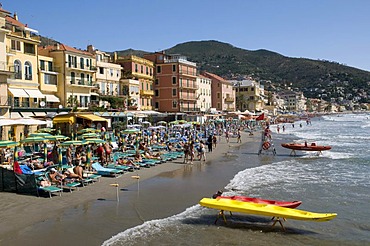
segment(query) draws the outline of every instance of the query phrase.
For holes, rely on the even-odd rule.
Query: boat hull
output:
[[[222,199],[218,199],[204,198],[198,203],[202,206],[205,207],[224,211],[237,212],[241,213],[258,215],[289,219],[308,221],[321,222],[327,221],[331,220],[338,215],[335,213],[318,213],[301,210],[266,204],[238,201],[240,200]]]
[[[312,145],[313,144],[309,145],[293,143],[284,143],[280,145],[282,146],[282,147],[294,150],[311,151],[323,151],[330,150],[331,148],[331,146],[328,146]]]
[[[279,206],[289,208],[295,208],[301,205],[302,201],[286,201],[270,200],[257,198],[242,196],[220,196],[216,198],[219,199],[226,199],[237,200],[241,201],[248,202],[263,204],[267,204]]]

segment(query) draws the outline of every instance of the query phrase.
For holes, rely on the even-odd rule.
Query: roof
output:
[[[225,79],[215,74],[210,73],[208,72],[204,72],[202,75],[208,78],[214,79],[220,81],[225,82],[223,81],[227,81]]]
[[[84,50],[79,49],[71,47],[67,45],[60,43],[59,44],[59,50],[56,45],[51,45],[43,47],[39,47],[39,50],[48,50],[49,52],[56,51],[67,51],[81,54],[86,55],[93,57],[94,55]]]

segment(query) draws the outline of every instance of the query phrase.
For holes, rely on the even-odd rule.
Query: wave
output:
[[[200,205],[195,205],[186,209],[184,212],[167,218],[147,221],[140,225],[135,227],[131,228],[119,233],[111,238],[102,243],[103,246],[122,245],[130,245],[137,244],[138,240],[143,240],[143,238],[149,238],[158,235],[160,232],[161,234],[166,233],[167,229],[166,228],[179,226],[179,221],[193,217],[199,218],[203,210],[200,209]]]

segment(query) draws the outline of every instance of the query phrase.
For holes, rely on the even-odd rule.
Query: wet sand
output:
[[[54,196],[50,198],[19,195],[12,193],[1,193],[0,206],[2,210],[0,217],[2,225],[0,229],[0,245],[51,245],[66,245],[98,245],[118,233],[153,219],[165,218],[183,211],[188,207],[197,204],[202,197],[210,196],[219,189],[223,188],[238,171],[228,168],[227,163],[236,159],[232,152],[242,144],[236,144],[236,138],[231,138],[229,145],[223,137],[215,150],[211,153],[207,153],[207,162],[194,161],[193,165],[182,163],[183,159],[178,159],[171,162],[167,162],[150,168],[145,168],[133,173],[126,173],[118,178],[109,178],[103,177],[100,182],[83,187],[71,193],[65,192],[60,196]],[[243,132],[242,136],[243,144],[247,152],[257,154],[261,134],[250,136]],[[109,184],[119,183],[119,203],[116,199],[116,188]],[[140,180],[132,179],[132,175],[140,175]]]

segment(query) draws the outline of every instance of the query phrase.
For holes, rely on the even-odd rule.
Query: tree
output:
[[[78,98],[72,95],[71,94],[67,100],[67,106],[72,108],[73,113],[74,112],[77,111],[77,106],[78,108],[79,103],[77,99]]]

